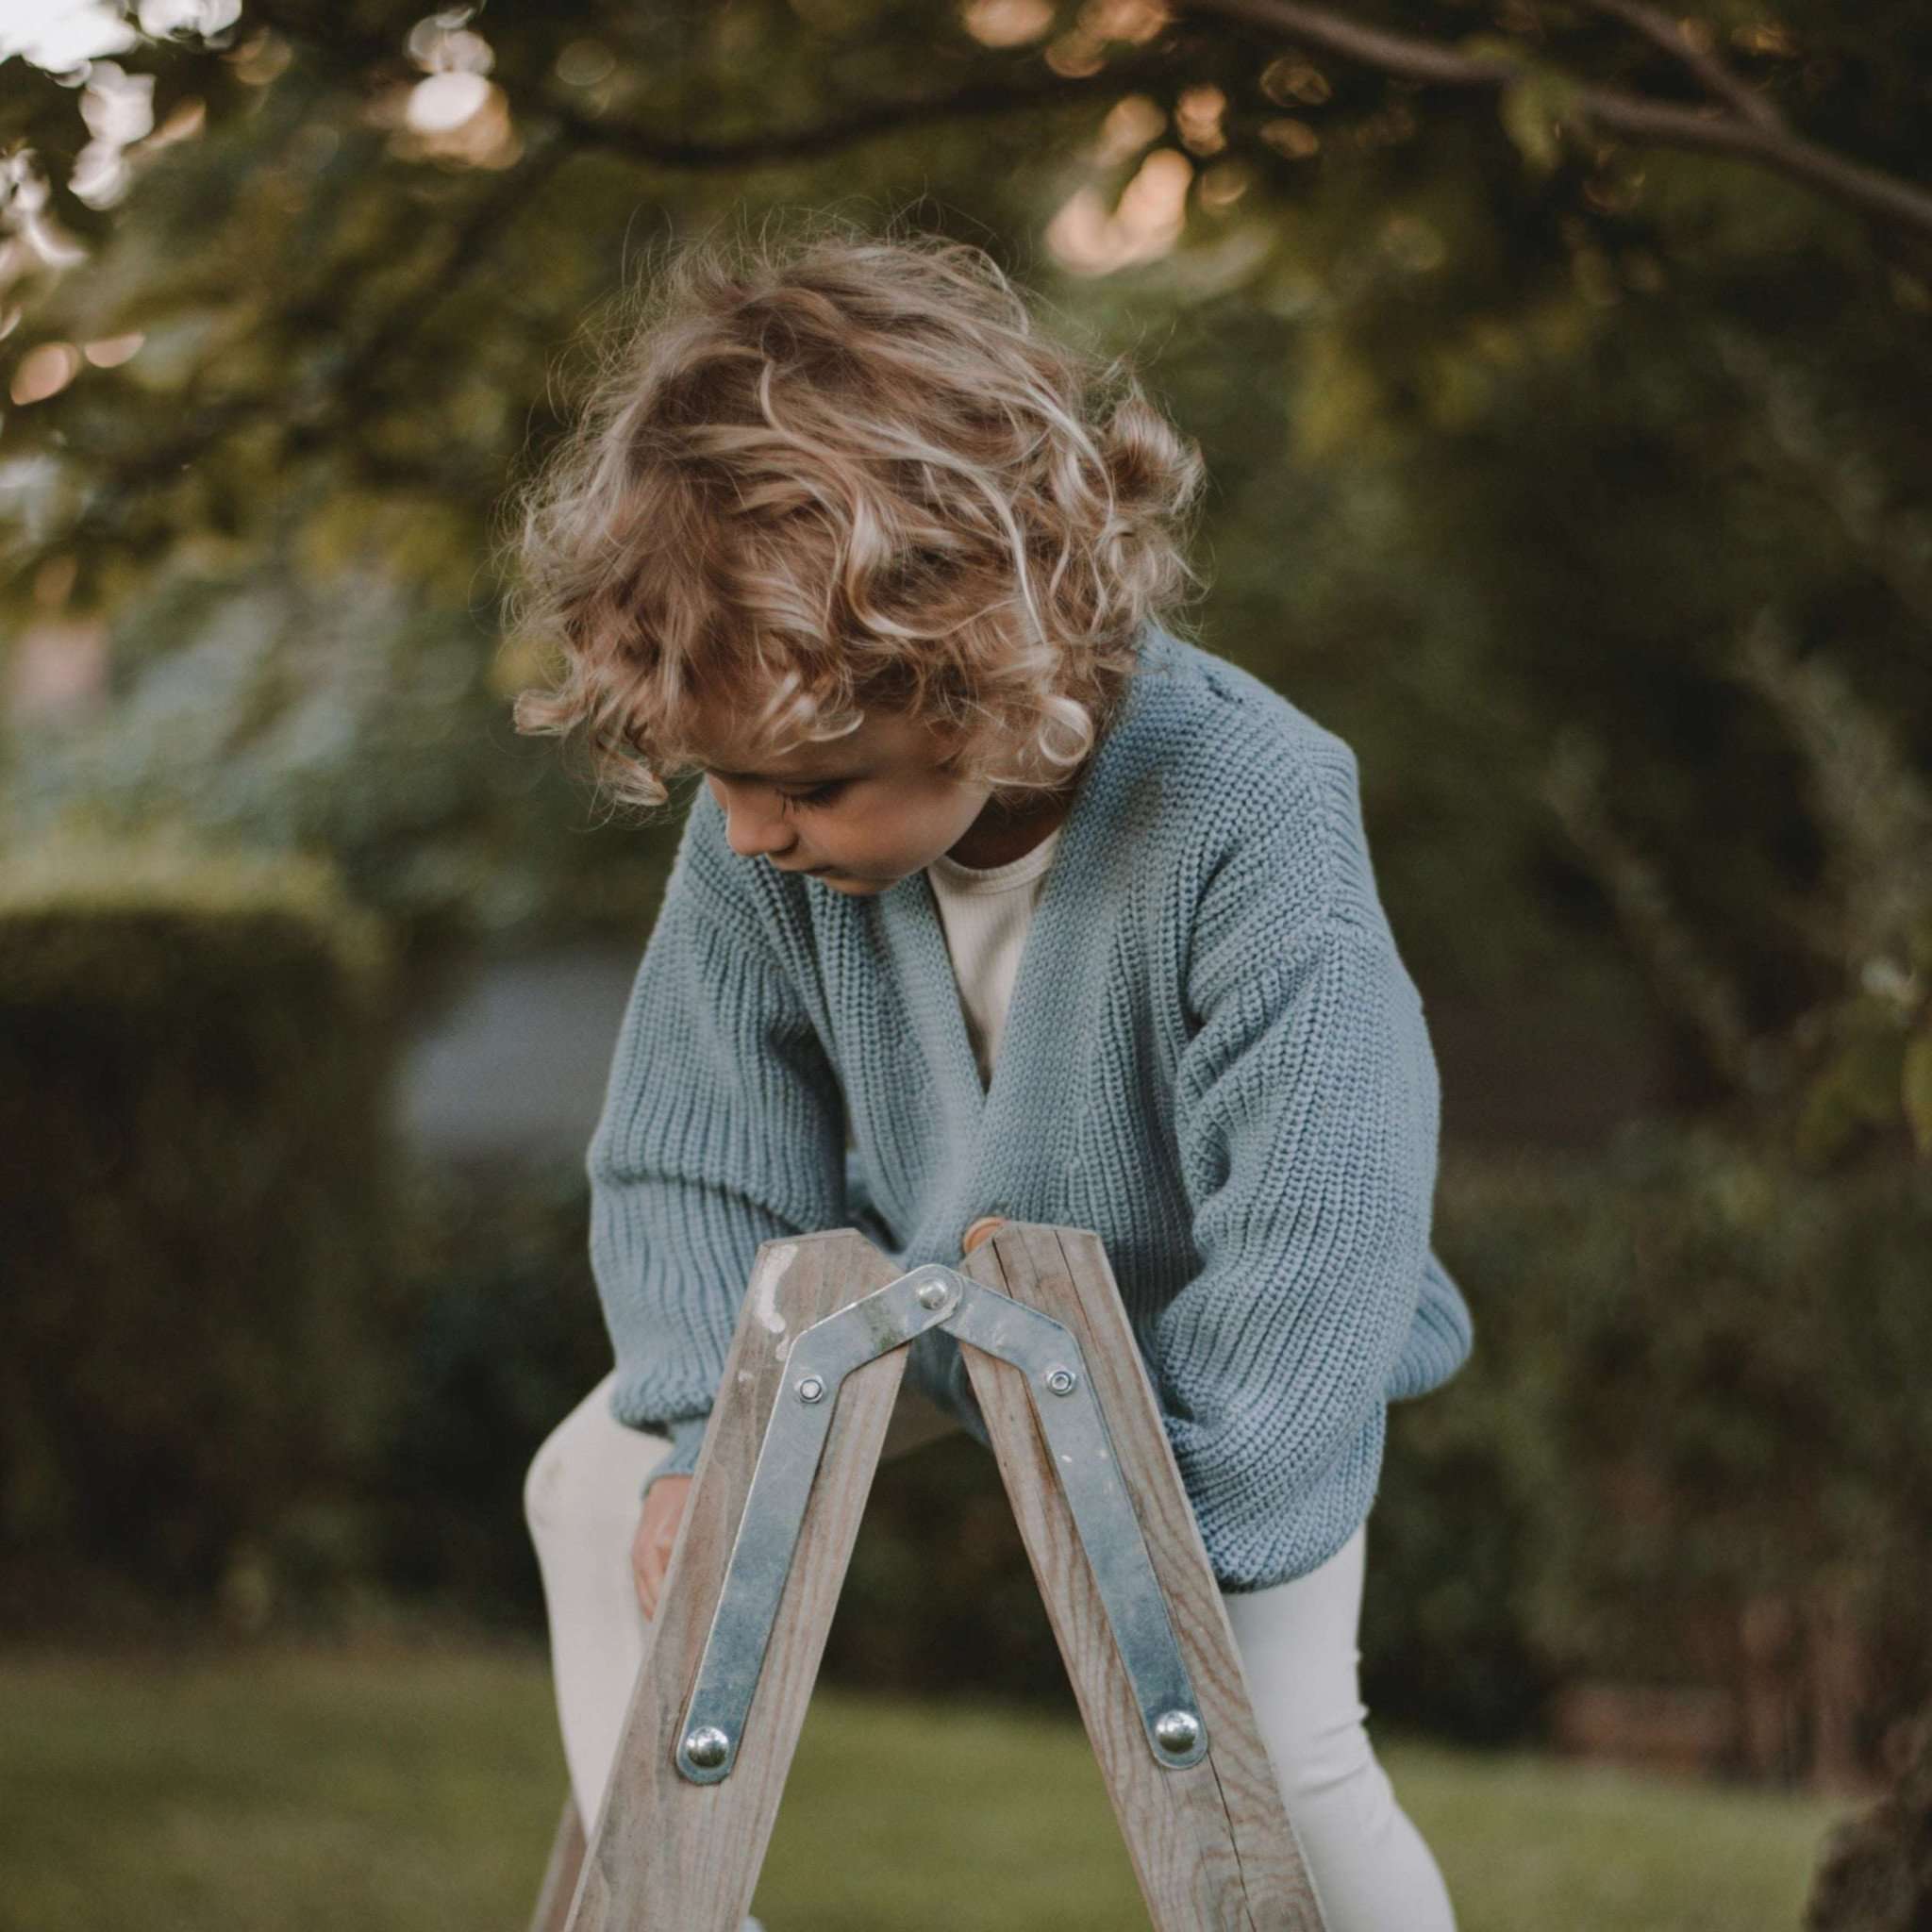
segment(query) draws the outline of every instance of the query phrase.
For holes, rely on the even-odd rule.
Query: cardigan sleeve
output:
[[[1378,1482],[1386,1425],[1386,1388],[1415,1315],[1429,1246],[1437,1153],[1440,1087],[1420,1001],[1385,924],[1373,910],[1324,915],[1291,935],[1279,932],[1280,900],[1232,874],[1199,929],[1214,936],[1189,964],[1189,1005],[1200,1023],[1181,1053],[1176,1088],[1176,1130],[1199,1266],[1158,1317],[1155,1351],[1169,1434],[1191,1500],[1215,1535],[1208,1553],[1224,1588],[1254,1590],[1280,1580],[1283,1545],[1292,1548],[1291,1574],[1304,1574],[1339,1549],[1367,1514]]]
[[[674,1450],[647,1480],[693,1470],[760,1242],[844,1224],[843,1094],[791,975],[744,907],[726,902],[691,863],[689,838],[672,874],[622,1021],[602,1112],[588,1153],[592,1274],[618,1365],[609,1411],[622,1424],[670,1435]]]

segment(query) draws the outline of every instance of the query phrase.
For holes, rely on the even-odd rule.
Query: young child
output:
[[[579,427],[520,502],[515,620],[562,645],[558,681],[518,701],[522,729],[581,734],[611,794],[661,806],[665,774],[701,773],[623,1024],[590,1160],[592,1262],[616,1364],[536,1455],[525,1501],[546,1589],[560,1718],[580,1816],[593,1824],[756,1250],[767,1239],[857,1224],[907,1268],[957,1258],[1006,1219],[1091,1227],[1104,1241],[1229,1614],[1252,1699],[1332,1932],[1441,1932],[1455,1922],[1440,1872],[1371,1750],[1356,1676],[1366,1523],[1381,1470],[1388,1404],[1445,1383],[1472,1350],[1470,1311],[1430,1247],[1440,1091],[1422,1008],[1376,894],[1350,748],[1263,682],[1171,630],[1203,466],[1125,369],[1052,339],[982,251],[915,232],[870,238],[820,223],[785,241],[698,242],[674,253],[602,372]],[[957,1341],[938,1329],[913,1342],[889,1455],[958,1426],[988,1441]]]

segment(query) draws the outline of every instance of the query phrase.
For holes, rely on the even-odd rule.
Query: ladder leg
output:
[[[900,1275],[890,1257],[856,1230],[839,1229],[759,1246],[598,1818],[592,1826],[567,1932],[740,1932],[754,1893],[906,1364],[906,1349],[895,1346],[850,1372],[838,1396],[730,1774],[714,1783],[693,1782],[675,1762],[681,1732],[765,1437],[786,1380],[786,1356],[801,1332]]]
[[[1055,1319],[1077,1339],[1204,1722],[1209,1749],[1197,1762],[1180,1766],[1158,1763],[1147,1746],[1145,1721],[1022,1368],[960,1340],[965,1362],[1066,1667],[1157,1932],[1324,1932],[1319,1902],[1261,1737],[1226,1613],[1102,1242],[1091,1230],[1009,1221],[964,1259],[958,1272]]]
[[[1224,1605],[1100,1241],[1091,1230],[1009,1222],[958,1269],[900,1270],[864,1236],[849,1228],[760,1245],[607,1788],[563,1925],[573,1932],[740,1932],[753,1894],[907,1362],[906,1340],[937,1324],[957,1334],[1038,1581],[1157,1932],[1324,1932],[1320,1906],[1263,1742]],[[560,1825],[544,1898],[564,1886],[568,1819]]]

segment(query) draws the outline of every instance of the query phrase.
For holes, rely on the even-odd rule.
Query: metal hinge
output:
[[[941,1264],[926,1263],[801,1331],[785,1360],[785,1374],[763,1441],[679,1736],[676,1767],[692,1783],[718,1783],[733,1770],[841,1384],[853,1371],[935,1327],[1022,1370],[1141,1716],[1149,1750],[1164,1768],[1197,1764],[1208,1750],[1206,1726],[1078,1341],[1064,1324]]]

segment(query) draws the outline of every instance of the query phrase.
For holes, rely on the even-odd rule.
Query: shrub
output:
[[[1853,1721],[1867,1757],[1927,1690],[1914,1607],[1932,1592],[1932,1564],[1910,1512],[1932,1454],[1912,1367],[1932,1356],[1932,1304],[1923,1293],[1923,1256],[1932,1249],[1932,1191],[1922,1172],[1884,1167],[1807,1181],[1771,1173],[1707,1129],[1646,1123],[1586,1158],[1459,1156],[1444,1164],[1437,1247],[1470,1296],[1479,1330],[1473,1358],[1444,1391],[1392,1408],[1387,1467],[1372,1518],[1362,1639],[1364,1699],[1377,1715],[1478,1742],[1540,1739],[1553,1690],[1582,1677],[1738,1690],[1750,1632],[1766,1604],[1806,1605],[1856,1576],[1854,1633],[1866,1688]],[[521,1475],[544,1435],[610,1365],[586,1256],[583,1179],[575,1166],[522,1184],[449,1195],[420,1262],[391,1469],[391,1580],[517,1621],[542,1617],[521,1512]],[[962,1435],[880,1467],[824,1656],[827,1680],[898,1690],[994,1695],[1073,1707],[1054,1641],[992,1462]],[[1802,1641],[1769,1667],[1779,1695],[1802,1720],[1811,1666]]]
[[[1534,1729],[1544,1687],[1580,1674],[1654,1684],[1713,1684],[1773,1701],[1794,1733],[1845,1723],[1867,1760],[1932,1689],[1914,1607],[1932,1595],[1932,1564],[1919,1513],[1932,1475],[1932,1440],[1918,1367],[1932,1357],[1932,1298],[1925,1295],[1924,1256],[1932,1251],[1932,1173],[1893,1159],[1818,1176],[1784,1172],[1708,1127],[1636,1123],[1598,1155],[1557,1161],[1484,1158],[1445,1166],[1438,1225],[1439,1249],[1470,1295],[1479,1329],[1475,1356],[1448,1390],[1392,1413],[1390,1468],[1372,1524],[1368,1654],[1389,1701],[1485,1733],[1507,1717]],[[1786,1772],[1823,1747],[1815,1734],[1782,1746]],[[1522,1695],[1510,1698],[1504,1676],[1519,1670]],[[1853,1694],[1857,1712],[1824,1707]]]
[[[588,1260],[588,1196],[580,1160],[512,1175],[451,1168],[422,1168],[411,1195],[406,1318],[393,1341],[399,1388],[380,1451],[380,1575],[387,1587],[461,1620],[541,1627],[544,1614],[540,1574],[525,1525],[523,1490],[528,1465],[545,1437],[611,1367],[611,1353]]]
[[[0,867],[0,1188],[9,1337],[0,1359],[0,1616],[14,1624],[70,1620],[113,1595],[188,1609],[225,1591],[244,1612],[274,1549],[341,1539],[341,1490],[372,1443],[388,1394],[375,1322],[387,1287],[387,1171],[382,1136],[390,1051],[382,939],[320,863],[249,860],[153,838],[131,845],[62,841]]]

